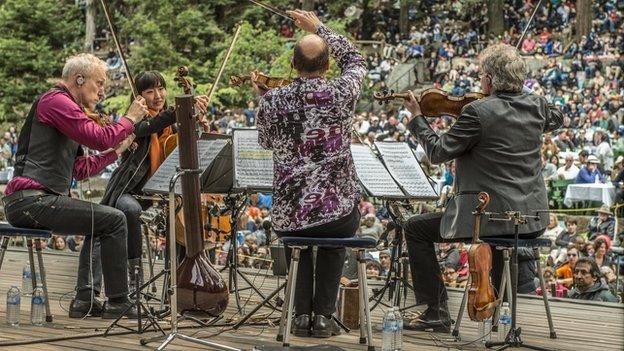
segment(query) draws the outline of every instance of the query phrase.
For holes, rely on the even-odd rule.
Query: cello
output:
[[[470,320],[479,322],[491,318],[494,313],[499,301],[495,299],[494,289],[491,282],[490,272],[492,268],[492,253],[490,245],[483,242],[479,239],[482,214],[490,201],[489,193],[481,192],[477,195],[478,205],[473,213],[475,216],[475,225],[473,230],[472,243],[469,252],[469,262],[470,280],[471,284],[469,288],[468,303],[467,307]]]

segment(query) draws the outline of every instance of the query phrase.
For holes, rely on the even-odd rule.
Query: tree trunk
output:
[[[399,29],[402,36],[408,35],[409,31],[409,1],[407,0],[401,0],[400,3]]]
[[[497,35],[502,35],[504,31],[504,25],[503,4],[503,0],[487,0],[488,10],[488,26],[489,24],[488,33],[491,34]]]
[[[586,36],[590,33],[592,24],[593,16],[591,8],[591,0],[577,0],[576,30],[576,39],[580,39],[582,36]]]
[[[96,26],[95,21],[96,7],[93,0],[86,0],[86,32],[84,46],[85,50],[90,52],[93,51],[94,42],[96,35]]]
[[[313,11],[315,2],[314,0],[302,0],[302,10],[307,11]]]

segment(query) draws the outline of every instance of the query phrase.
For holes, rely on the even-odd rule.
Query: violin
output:
[[[481,192],[478,195],[478,204],[475,211],[475,225],[473,231],[472,243],[469,252],[469,262],[470,280],[471,284],[469,288],[468,302],[467,307],[469,316],[472,321],[482,321],[492,317],[498,302],[495,297],[494,290],[491,282],[490,273],[492,266],[492,253],[490,245],[483,242],[479,239],[482,214],[490,201],[489,193]]]
[[[415,96],[419,104],[423,115],[427,117],[439,117],[444,115],[459,118],[462,110],[466,105],[474,101],[485,97],[486,95],[482,93],[468,93],[462,96],[450,96],[445,91],[435,88],[425,89],[420,95]],[[373,93],[373,98],[382,104],[398,99],[408,99],[408,92],[396,93],[391,90],[384,90]]]
[[[85,115],[99,125],[99,126],[104,127],[110,125],[112,122],[110,118],[104,114],[96,111],[92,111],[89,109],[85,109]]]
[[[281,78],[273,77],[268,76],[261,73],[257,73],[257,78],[254,82],[263,90],[268,90],[285,86],[291,83],[291,80]],[[252,81],[251,76],[246,76],[234,75],[230,76],[229,83],[234,86],[241,86],[244,84]]]

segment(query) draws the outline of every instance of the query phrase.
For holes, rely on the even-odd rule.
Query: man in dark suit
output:
[[[463,241],[470,237],[474,226],[474,211],[477,204],[477,194],[482,191],[487,192],[492,199],[486,211],[501,212],[512,210],[535,216],[538,210],[548,209],[546,188],[541,173],[540,149],[542,133],[557,129],[562,123],[564,115],[542,97],[523,90],[523,82],[527,74],[526,64],[515,48],[502,44],[489,47],[482,52],[479,58],[482,92],[489,96],[465,106],[461,115],[447,133],[439,135],[432,130],[412,93],[404,106],[414,115],[408,127],[423,147],[431,163],[443,163],[454,159],[456,167],[455,194],[449,201],[445,213],[431,213],[414,216],[405,225],[406,237],[417,304],[427,304],[428,308],[421,316],[407,325],[405,329],[450,332],[450,319],[446,304],[447,296],[435,254],[434,242]],[[484,221],[481,230],[481,236],[513,236],[513,222],[492,222]],[[543,213],[538,221],[530,221],[519,228],[520,237],[534,238],[542,234],[549,221],[547,213]],[[493,278],[499,277],[502,270],[502,255],[493,249]]]

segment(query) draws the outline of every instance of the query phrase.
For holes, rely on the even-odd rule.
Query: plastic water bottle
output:
[[[511,322],[512,322],[509,304],[508,302],[503,302],[500,314],[498,328],[498,340],[505,340],[510,329]]]
[[[31,312],[30,316],[31,320],[31,324],[37,326],[42,326],[44,322],[44,295],[42,287],[39,284],[36,289],[33,291],[31,301]]]
[[[600,183],[600,180],[598,174],[596,174],[595,177],[595,182],[596,184]]]
[[[400,311],[398,307],[394,307],[395,319],[396,317],[397,323],[397,329],[394,334],[395,351],[396,350],[402,350],[402,337],[403,323],[403,319]]]
[[[23,268],[22,279],[22,293],[25,295],[30,295],[32,292],[32,274],[30,266],[29,261],[27,261]]]
[[[19,288],[16,286],[12,286],[7,293],[7,310],[6,314],[7,320],[7,324],[15,327],[19,326],[20,316],[20,304],[21,296]]]
[[[383,319],[382,349],[382,351],[393,351],[402,350],[398,347],[397,349],[396,340],[401,338],[401,333],[399,329],[400,323],[399,318],[397,318],[396,308],[394,306],[386,313]]]

